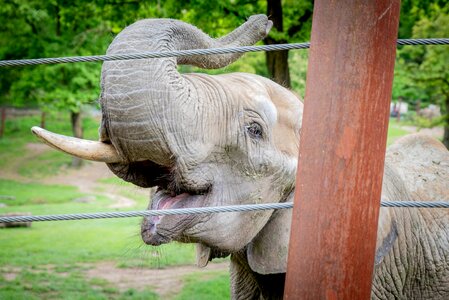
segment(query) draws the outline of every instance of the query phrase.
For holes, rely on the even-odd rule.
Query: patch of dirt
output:
[[[59,184],[75,186],[79,188],[80,192],[88,194],[97,194],[105,196],[115,202],[110,207],[113,208],[125,208],[134,206],[135,202],[136,201],[113,192],[118,188],[123,189],[130,189],[130,187],[125,185],[120,187],[109,185],[104,185],[98,182],[98,180],[115,176],[107,167],[105,163],[95,162],[86,162],[81,169],[69,169],[63,174],[42,179],[41,183],[50,184]],[[131,189],[133,193],[144,193],[148,196],[148,192],[136,187]],[[100,191],[101,187],[104,187],[104,190],[108,190],[109,192]]]
[[[8,273],[4,273],[2,274],[3,278],[7,281],[14,281],[16,278],[18,274],[19,273],[15,273],[12,272]]]
[[[1,276],[7,281],[11,281],[15,280],[18,275],[21,271],[21,268],[15,267],[3,267],[1,268],[0,269],[0,276]]]
[[[29,143],[25,145],[26,153],[20,158],[3,168],[0,173],[0,178],[18,181],[26,183],[34,181],[32,179],[22,176],[18,172],[19,169],[22,162],[36,156],[41,154],[51,149],[46,145],[42,143]]]
[[[118,188],[123,189],[131,190],[132,193],[141,193],[148,196],[148,191],[136,187],[132,188],[124,185],[119,187],[111,185],[101,184],[98,180],[116,176],[107,168],[106,164],[97,162],[85,162],[82,168],[76,169],[67,168],[55,176],[39,178],[38,182],[44,184],[57,184],[74,186],[78,188],[80,192],[89,195],[102,195],[112,200],[114,203],[108,207],[115,208],[125,208],[135,206],[135,200],[119,195],[119,191],[115,192]],[[24,156],[10,164],[0,172],[0,178],[18,181],[25,183],[36,182],[36,179],[21,176],[18,172],[21,162],[46,152],[53,151],[50,147],[42,143],[29,143],[25,145],[26,152]],[[103,190],[108,192],[103,192]]]
[[[183,287],[183,278],[187,275],[194,273],[201,273],[202,270],[207,271],[225,271],[229,270],[229,262],[217,263],[209,263],[207,267],[203,269],[193,266],[183,266],[160,269],[128,268],[118,268],[114,262],[103,262],[92,265],[85,273],[88,278],[98,278],[106,280],[122,292],[132,288],[140,291],[148,288],[157,293],[163,299],[179,293]]]
[[[113,176],[112,172],[107,168],[106,164],[98,162],[85,162],[83,166],[79,169],[75,169],[67,168],[64,173],[49,177],[43,178],[39,181],[45,184],[57,184],[77,186],[82,193],[92,193],[98,183],[97,181],[103,178],[107,178]]]
[[[25,145],[25,148],[33,154],[33,156],[35,155],[39,155],[49,150],[49,146],[45,145],[47,144],[39,143],[29,143]]]

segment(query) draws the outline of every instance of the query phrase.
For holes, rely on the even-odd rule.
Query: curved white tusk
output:
[[[36,126],[33,126],[31,130],[38,138],[48,145],[60,151],[64,152],[73,156],[88,160],[110,163],[114,163],[125,162],[120,157],[113,145],[104,143],[102,142],[86,140],[62,135],[51,132]]]

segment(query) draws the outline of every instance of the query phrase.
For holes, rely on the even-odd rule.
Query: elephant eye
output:
[[[263,131],[261,125],[255,122],[252,123],[246,126],[246,130],[251,137],[254,138],[262,138],[263,136]]]

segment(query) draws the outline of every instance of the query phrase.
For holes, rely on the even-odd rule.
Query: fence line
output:
[[[173,57],[199,55],[204,55],[269,51],[300,49],[306,49],[310,47],[310,43],[277,44],[260,46],[252,46],[221,48],[203,49],[197,49],[163,52],[146,52],[127,54],[65,57],[12,60],[6,60],[0,61],[0,67],[11,66],[17,66],[64,63],[105,61]],[[260,210],[283,209],[289,209],[293,208],[293,203],[288,202],[284,203],[274,203],[224,206],[173,209],[119,212],[80,213],[76,214],[49,215],[33,216],[18,216],[0,217],[0,223],[23,222],[72,220],[110,218],[138,217],[147,216],[156,216],[198,214],[228,212],[239,212]],[[430,208],[449,208],[449,202],[400,201],[381,201],[381,207]],[[449,45],[449,38],[437,38],[435,39],[401,39],[397,41],[398,45]]]
[[[124,54],[106,55],[82,56],[63,57],[51,58],[24,59],[16,60],[0,60],[0,67],[11,66],[20,66],[31,65],[64,63],[89,62],[123,60],[138,59],[157,58],[202,55],[224,54],[233,53],[240,53],[264,51],[293,50],[291,49],[306,49],[310,47],[309,41],[304,43],[278,44],[255,46],[249,46],[222,48],[200,49],[181,50],[177,51],[159,52],[144,52]],[[398,45],[449,45],[449,38],[431,38],[429,39],[399,39],[397,42]]]
[[[26,216],[14,216],[0,217],[0,223],[23,222],[46,221],[78,220],[85,219],[116,218],[155,216],[180,215],[190,215],[212,213],[235,212],[244,212],[260,210],[283,209],[289,209],[293,208],[293,202],[285,202],[283,203],[249,204],[245,205],[237,205],[223,206],[207,207],[187,208],[156,210],[133,211],[113,212],[83,213],[54,215]],[[381,207],[414,208],[449,208],[449,202],[403,201],[381,201]]]

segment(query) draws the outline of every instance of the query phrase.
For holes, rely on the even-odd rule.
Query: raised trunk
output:
[[[291,82],[289,70],[288,57],[288,50],[283,51],[269,51],[265,53],[266,57],[266,64],[270,75],[273,80],[279,84],[289,88],[291,87]],[[284,32],[283,24],[283,20],[282,5],[281,0],[267,0],[267,14],[273,22],[273,27],[279,32]],[[277,40],[268,36],[265,40],[265,44],[273,44],[286,43],[286,40]]]
[[[79,112],[71,112],[71,118],[72,132],[74,137],[81,138],[83,137],[82,122],[81,113]],[[79,158],[77,157],[73,157],[72,160],[71,166],[74,168],[78,168],[82,166],[83,161]]]
[[[189,151],[178,147],[179,142],[175,140],[175,136],[186,136],[190,134],[180,120],[185,117],[178,104],[187,101],[195,101],[195,92],[189,82],[178,73],[176,64],[189,64],[205,68],[218,68],[223,67],[236,60],[242,54],[227,54],[223,55],[183,57],[175,58],[147,59],[105,62],[102,71],[102,91],[100,99],[103,115],[100,136],[101,141],[113,144],[124,161],[133,162],[147,160],[161,166],[171,166],[182,151]],[[132,53],[147,51],[155,51],[160,52],[200,48],[214,48],[251,45],[266,36],[271,25],[266,16],[258,15],[249,18],[247,22],[223,38],[215,40],[209,37],[195,27],[179,21],[166,19],[151,19],[139,21],[123,30],[114,40],[108,50],[107,54]],[[136,164],[114,164],[109,166],[118,176],[142,186],[150,185],[144,177],[136,173],[142,173],[142,163]]]

